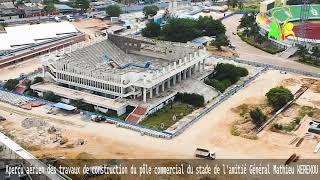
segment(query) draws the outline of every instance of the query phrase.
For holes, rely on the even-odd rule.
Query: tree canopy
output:
[[[223,35],[219,35],[221,36],[216,37],[216,39],[212,41],[211,41],[210,45],[217,47],[218,50],[221,50],[221,47],[224,46],[228,46],[230,42],[228,38],[226,37],[228,36]]]
[[[89,0],[75,0],[75,5],[76,7],[81,9],[81,12],[85,12],[88,8],[89,10],[90,4]]]
[[[200,107],[204,106],[204,97],[201,95],[194,93],[191,94],[187,93],[177,93],[177,96],[176,94],[175,100],[181,102],[191,105],[195,107]]]
[[[6,82],[5,82],[4,86],[7,90],[11,91],[15,89],[15,87],[19,84],[19,80],[15,79],[10,79]]]
[[[268,101],[269,105],[270,104],[277,110],[281,108],[290,101],[293,100],[294,97],[290,90],[281,86],[279,87],[273,88],[266,94]]]
[[[122,12],[120,6],[118,5],[111,5],[107,6],[105,11],[106,13],[107,14],[112,17],[119,17]]]
[[[221,21],[217,20],[215,20],[210,16],[209,18],[208,16],[204,17],[200,16],[198,20],[197,21],[197,28],[201,30],[202,31],[202,35],[207,36],[215,36],[223,34],[225,34],[226,30],[225,26],[223,25]]]
[[[174,18],[170,18],[167,23],[163,28],[162,31],[162,36],[163,34],[165,40],[177,42],[186,42],[196,38],[200,36],[201,34],[201,30],[196,28],[197,26],[197,21],[190,19],[184,19]]]
[[[152,16],[156,15],[159,10],[159,7],[155,5],[150,5],[152,6],[145,6],[143,9],[143,14],[147,17],[148,16]]]
[[[44,0],[43,2],[45,6],[45,8],[44,8],[46,12],[51,13],[55,11],[56,11],[56,9],[54,5],[54,3],[57,3],[56,0]]]
[[[51,91],[47,91],[49,92],[45,92],[43,95],[43,98],[46,100],[53,102],[59,102],[60,101],[60,97],[56,95]]]
[[[253,123],[257,125],[261,125],[266,119],[266,117],[264,113],[263,113],[259,107],[255,108],[255,109],[250,111],[250,113],[249,113]]]
[[[211,74],[209,76],[205,83],[213,87],[217,90],[221,92],[224,92],[228,87],[237,82],[240,78],[248,75],[248,73],[247,69],[230,64],[224,63],[219,63],[215,68],[214,72]]]
[[[40,76],[36,77],[35,77],[32,82],[31,84],[35,84],[41,82],[45,81],[44,80],[43,77],[38,77]]]
[[[223,35],[226,31],[225,26],[220,22],[222,21],[215,20],[210,17],[201,17],[197,20],[180,18],[170,18],[167,23],[162,29],[161,34],[164,40],[178,42],[186,42],[194,39],[200,36],[216,36]]]
[[[142,29],[142,32],[141,32],[144,37],[152,38],[160,36],[161,28],[159,24],[153,22],[149,22],[151,23],[148,23],[144,29]]]

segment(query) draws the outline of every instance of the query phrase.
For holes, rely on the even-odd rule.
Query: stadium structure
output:
[[[17,63],[34,57],[54,51],[73,44],[81,42],[85,40],[85,35],[77,30],[73,25],[68,22],[62,22],[58,23],[49,23],[30,25],[22,25],[11,27],[5,27],[3,31],[0,31],[0,67],[2,67]]]
[[[308,48],[320,45],[320,4],[309,4],[307,0],[302,0],[302,5],[286,5],[286,0],[282,0],[282,5],[278,7],[275,7],[275,0],[268,0],[261,3],[260,12],[257,16],[256,20],[260,28],[260,34],[264,36],[269,34],[271,29],[271,24],[275,22],[283,27],[285,23],[293,23],[293,28],[292,30],[295,36],[291,36],[283,40],[278,40],[274,38],[268,38],[277,46],[286,49],[290,51],[288,55],[292,54],[297,50],[296,46],[299,45],[307,46]]]
[[[94,105],[96,109],[104,113],[113,112],[114,114],[121,115],[125,113],[128,106],[135,107],[134,111],[127,117],[128,122],[138,123],[146,115],[156,111],[173,99],[177,92],[175,89],[180,84],[204,72],[205,60],[208,56],[207,52],[199,46],[192,44],[158,41],[146,38],[131,36],[121,36],[109,34],[106,38],[96,43],[77,50],[60,57],[49,58],[44,64],[45,74],[53,80],[53,83],[39,83],[30,87],[41,96],[44,92],[51,91],[62,98],[63,103],[69,103],[73,100],[81,100],[86,103]],[[189,82],[187,83],[197,83],[194,88],[206,89],[209,88],[199,81]],[[185,86],[181,89],[188,89]]]

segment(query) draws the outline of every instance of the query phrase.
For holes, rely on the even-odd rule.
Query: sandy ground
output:
[[[236,35],[238,25],[240,24],[240,20],[242,16],[243,15],[234,15],[222,21],[224,25],[225,25],[227,30],[226,34],[229,38],[232,44],[236,45],[236,50],[238,54],[241,59],[245,59],[251,61],[279,65],[285,67],[313,72],[319,73],[319,68],[314,67],[299,63],[289,59],[284,59],[280,57],[277,55],[273,55],[251,46],[245,42],[242,41],[238,35]]]
[[[73,22],[71,23],[78,28],[77,29],[81,30],[80,31],[91,36],[92,37],[94,37],[97,31],[99,31],[101,29],[107,28],[111,26],[110,21],[103,21],[98,19],[90,18],[91,19],[87,19]]]
[[[71,115],[67,116],[46,114],[47,109],[43,107],[35,108],[30,111],[20,109],[4,103],[0,103],[0,114],[8,118],[7,122],[2,122],[0,125],[7,127],[11,130],[15,129],[14,133],[20,133],[24,135],[25,131],[21,126],[21,121],[27,117],[32,117],[44,120],[58,128],[60,128],[63,136],[69,139],[69,143],[75,142],[80,138],[85,141],[85,145],[76,145],[72,148],[60,147],[42,147],[30,152],[39,157],[43,157],[44,154],[48,156],[75,158],[80,153],[85,152],[96,158],[193,158],[194,148],[201,147],[216,150],[217,158],[237,159],[246,158],[287,158],[293,153],[301,154],[301,158],[319,158],[319,154],[314,154],[313,151],[316,143],[312,141],[304,141],[301,146],[297,148],[287,144],[292,140],[292,135],[281,134],[268,131],[260,132],[258,140],[250,140],[230,135],[230,128],[232,124],[237,119],[237,115],[230,110],[242,104],[248,99],[262,97],[271,88],[280,85],[283,80],[290,78],[297,78],[297,75],[289,74],[282,74],[277,71],[272,70],[263,74],[249,86],[240,91],[231,98],[210,112],[191,127],[179,136],[171,140],[159,139],[146,136],[142,136],[138,133],[127,129],[118,128],[114,125],[103,123],[97,123],[85,121],[78,115]]]

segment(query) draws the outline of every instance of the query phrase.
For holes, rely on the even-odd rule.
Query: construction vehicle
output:
[[[106,119],[106,118],[100,115],[92,115],[90,119],[92,120],[90,121],[99,122],[107,120]]]
[[[195,155],[196,157],[206,159],[213,160],[217,157],[216,156],[215,152],[211,152],[210,150],[199,148],[197,148],[195,152]]]

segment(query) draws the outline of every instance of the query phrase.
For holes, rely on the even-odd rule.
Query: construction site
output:
[[[121,128],[109,123],[97,123],[90,121],[90,117],[83,114],[71,114],[57,109],[53,109],[48,105],[41,106],[26,110],[1,102],[1,114],[8,120],[1,122],[1,131],[14,139],[38,158],[65,158],[78,159],[82,157],[87,158],[175,158],[193,158],[193,149],[200,146],[214,149],[220,158],[276,158],[285,159],[295,152],[303,159],[318,158],[318,134],[308,132],[310,122],[319,122],[319,79],[311,78],[300,75],[274,70],[268,70],[262,74],[255,80],[208,113],[177,137],[169,140],[143,136],[138,132]],[[267,110],[265,95],[270,89],[278,86],[283,86],[296,93],[296,99],[281,112],[276,115],[260,132],[249,123],[241,123],[240,108],[259,105]],[[272,128],[274,123],[283,124],[289,123],[302,114],[301,121],[290,131],[276,131]],[[241,134],[236,135],[231,132],[236,124]],[[301,113],[301,109],[308,109],[314,113]],[[241,144],[239,148],[231,150],[235,144]],[[166,151],[169,146],[171,151]],[[270,118],[274,115],[270,112]]]

